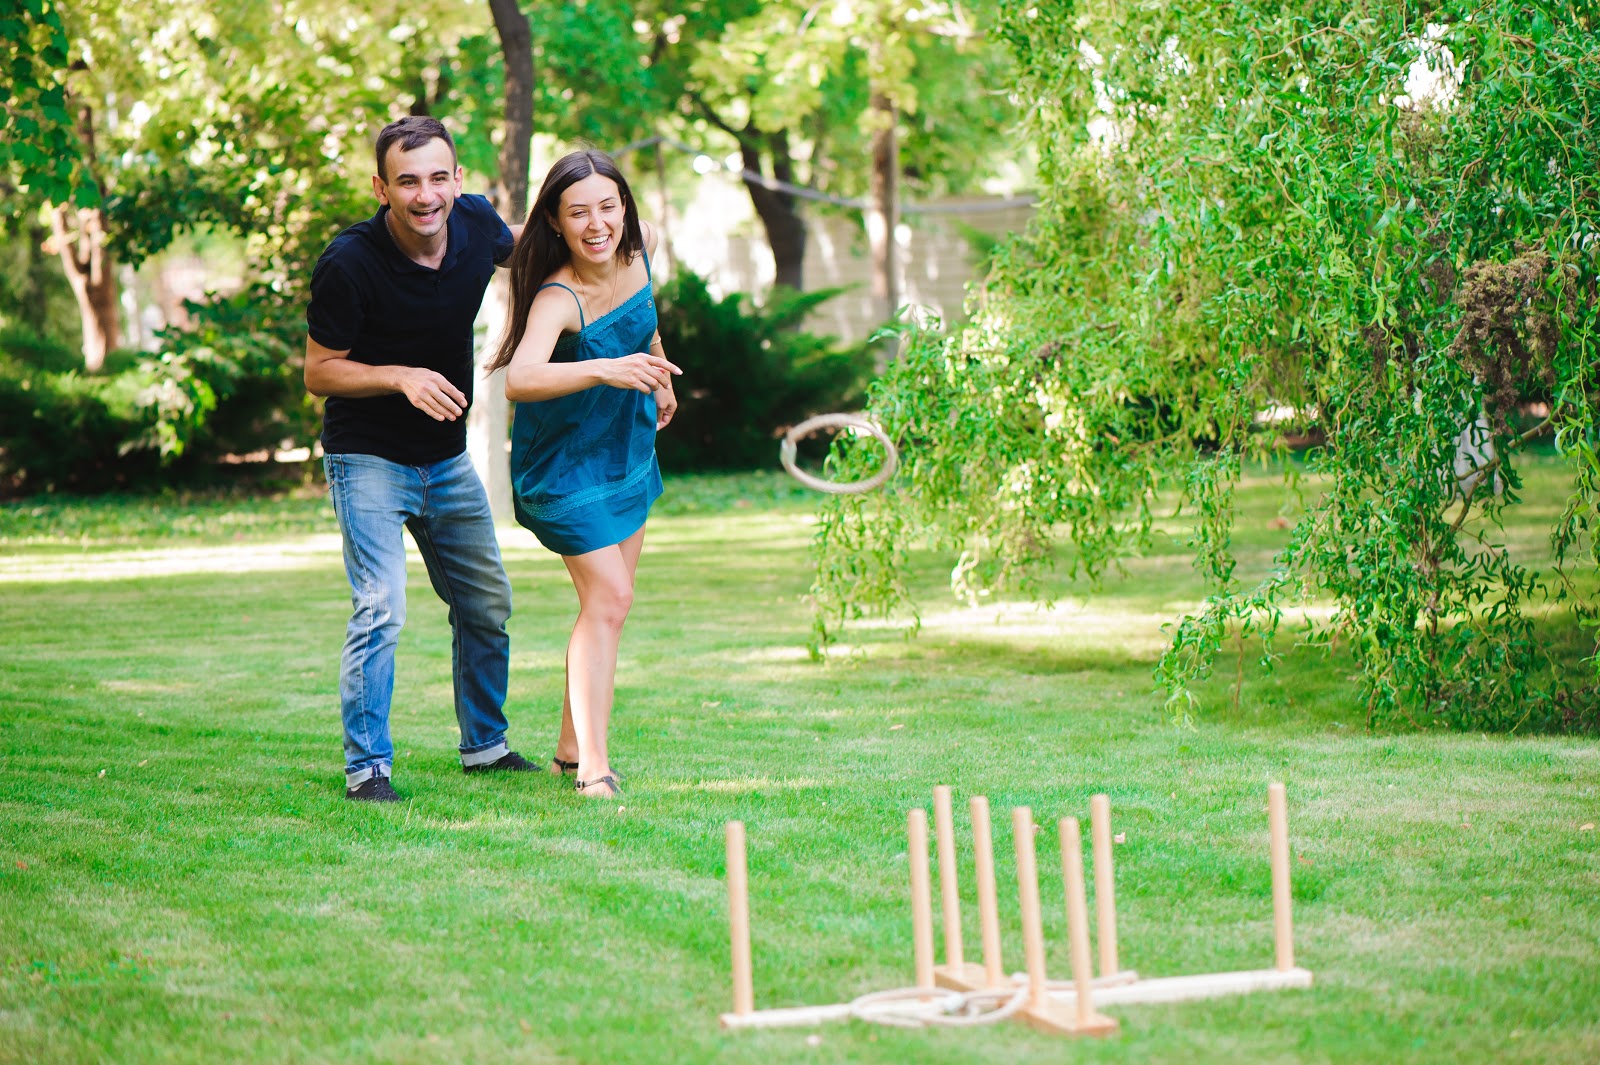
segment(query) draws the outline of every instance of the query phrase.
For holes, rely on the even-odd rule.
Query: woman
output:
[[[607,741],[620,633],[630,605],[648,510],[663,489],[654,449],[655,432],[669,424],[677,405],[670,378],[681,371],[663,356],[652,292],[650,260],[656,233],[640,221],[627,182],[612,160],[598,150],[570,153],[555,164],[546,177],[510,260],[513,304],[509,327],[491,368],[507,367],[506,395],[515,404],[511,469],[517,518],[548,548],[561,555],[579,596],[579,614],[568,645],[562,725],[551,771],[575,774],[575,787],[585,796],[608,798],[619,795],[619,783],[608,762]]]

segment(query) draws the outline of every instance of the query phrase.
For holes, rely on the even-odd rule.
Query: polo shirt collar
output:
[[[444,273],[453,267],[467,241],[466,220],[453,207],[447,219],[447,243],[446,254],[437,271],[418,263],[405,254],[395,241],[386,217],[390,210],[387,204],[380,206],[372,221],[380,247],[384,249],[384,255],[391,268],[399,272]]]

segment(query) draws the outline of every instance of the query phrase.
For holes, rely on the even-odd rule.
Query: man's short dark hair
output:
[[[452,162],[456,162],[456,149],[452,138],[445,126],[437,119],[427,116],[408,116],[387,124],[378,135],[375,148],[377,173],[381,180],[387,182],[386,163],[387,151],[398,142],[403,151],[412,151],[435,139],[443,140],[452,153]]]

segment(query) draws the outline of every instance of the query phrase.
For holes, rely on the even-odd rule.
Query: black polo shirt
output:
[[[420,265],[404,254],[392,239],[386,219],[388,208],[340,233],[320,257],[313,272],[307,318],[310,338],[332,350],[348,350],[350,360],[370,365],[402,365],[431,368],[448,378],[471,402],[474,392],[473,325],[496,264],[509,257],[514,243],[510,231],[484,196],[458,196],[447,220],[447,251],[438,270]],[[329,397],[326,401],[322,442],[325,453],[369,454],[407,465],[425,465],[455,457],[466,449],[466,419],[438,422],[412,405],[402,393],[365,398]]]

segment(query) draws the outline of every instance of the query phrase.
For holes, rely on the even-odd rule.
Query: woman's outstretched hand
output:
[[[612,387],[636,390],[649,393],[662,389],[670,390],[672,376],[682,374],[682,370],[663,357],[645,353],[635,353],[623,357],[605,360],[604,383]]]

